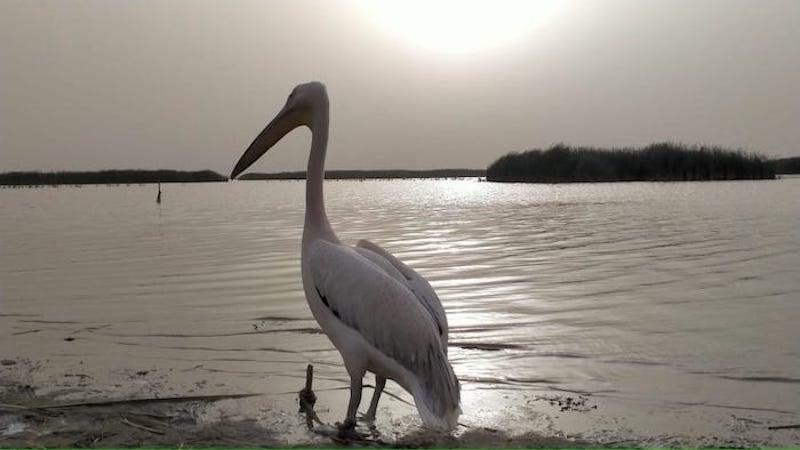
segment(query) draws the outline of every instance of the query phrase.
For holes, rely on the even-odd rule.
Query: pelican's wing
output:
[[[432,315],[440,332],[441,339],[446,350],[448,341],[448,324],[446,315],[439,298],[429,282],[419,274],[390,253],[375,243],[365,240],[360,240],[356,245],[355,250],[380,266],[389,274],[405,285]]]
[[[374,263],[348,247],[319,240],[312,247],[309,254],[310,269],[314,284],[323,302],[345,324],[360,333],[366,341],[385,354],[401,363],[407,369],[411,370],[414,362],[424,356],[419,352],[427,352],[431,342],[440,346],[437,327],[432,317],[408,289]]]
[[[406,285],[410,288],[408,285],[408,279],[387,259],[383,256],[373,251],[363,247],[361,247],[361,244],[368,241],[359,241],[356,247],[352,247],[357,253],[366,258],[375,264],[380,268],[388,275],[402,284]]]

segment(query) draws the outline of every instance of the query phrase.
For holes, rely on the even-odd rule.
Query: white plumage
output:
[[[366,418],[374,419],[378,402],[386,380],[391,378],[412,395],[420,415],[426,425],[447,430],[455,428],[460,411],[460,390],[458,381],[447,358],[448,325],[445,313],[437,296],[428,281],[378,245],[362,240],[354,248],[341,244],[330,225],[325,211],[323,193],[324,167],[328,136],[329,108],[327,93],[323,83],[314,82],[296,86],[279,113],[256,138],[240,159],[232,173],[233,179],[253,163],[292,129],[305,125],[311,129],[312,139],[306,182],[306,210],[301,253],[302,277],[305,294],[312,313],[324,332],[341,354],[351,380],[351,396],[342,430],[352,429],[361,397],[363,375],[368,371],[376,375],[376,388]]]

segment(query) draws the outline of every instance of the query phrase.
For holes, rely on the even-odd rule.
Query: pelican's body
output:
[[[362,380],[366,370],[376,375],[376,388],[366,417],[374,419],[378,401],[387,378],[392,379],[412,394],[421,417],[426,425],[447,430],[455,428],[460,411],[460,390],[458,381],[447,359],[447,320],[439,299],[427,281],[384,249],[368,241],[359,241],[355,247],[342,245],[326,217],[323,195],[324,166],[328,134],[329,112],[328,98],[324,85],[315,82],[296,86],[282,110],[255,140],[241,158],[232,174],[232,179],[253,163],[287,133],[298,126],[307,125],[313,133],[306,180],[306,208],[301,250],[302,281],[307,301],[314,317],[340,353],[351,380],[351,395],[343,428],[354,427],[356,412],[361,400]]]

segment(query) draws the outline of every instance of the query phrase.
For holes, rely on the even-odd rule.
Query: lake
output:
[[[777,180],[679,183],[505,184],[460,180],[326,181],[325,192],[329,218],[343,243],[365,238],[377,242],[428,278],[441,298],[450,322],[450,358],[461,383],[464,427],[487,427],[514,434],[528,431],[622,445],[800,445],[800,429],[767,429],[800,422],[800,177]],[[162,204],[155,204],[156,188],[151,185],[0,189],[0,357],[14,360],[37,391],[66,399],[258,392],[259,397],[226,401],[212,413],[249,417],[282,434],[286,443],[303,443],[306,436],[296,410],[296,392],[303,386],[306,363],[314,363],[319,413],[327,421],[342,420],[346,406],[348,379],[339,355],[314,322],[303,295],[298,266],[305,190],[303,181],[242,181],[227,183],[162,185]],[[390,382],[379,407],[378,428],[389,434],[413,429],[420,424],[408,394]],[[365,412],[372,390],[365,389],[361,410]]]

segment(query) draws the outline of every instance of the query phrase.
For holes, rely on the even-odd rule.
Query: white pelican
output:
[[[441,303],[428,282],[413,270],[376,244],[362,240],[354,247],[343,245],[334,232],[326,215],[323,196],[324,168],[329,128],[329,102],[325,86],[317,81],[297,86],[289,96],[284,107],[255,139],[237,163],[231,175],[232,179],[249,167],[284,136],[295,128],[306,125],[312,132],[311,146],[307,169],[305,218],[301,254],[302,281],[307,301],[314,317],[341,355],[350,378],[350,396],[345,421],[339,426],[342,434],[354,429],[362,391],[362,380],[366,371],[374,372],[376,379],[374,394],[365,418],[374,421],[378,401],[387,379],[392,379],[412,395],[423,422],[430,427],[446,430],[455,428],[460,411],[460,386],[447,357],[448,324]]]

